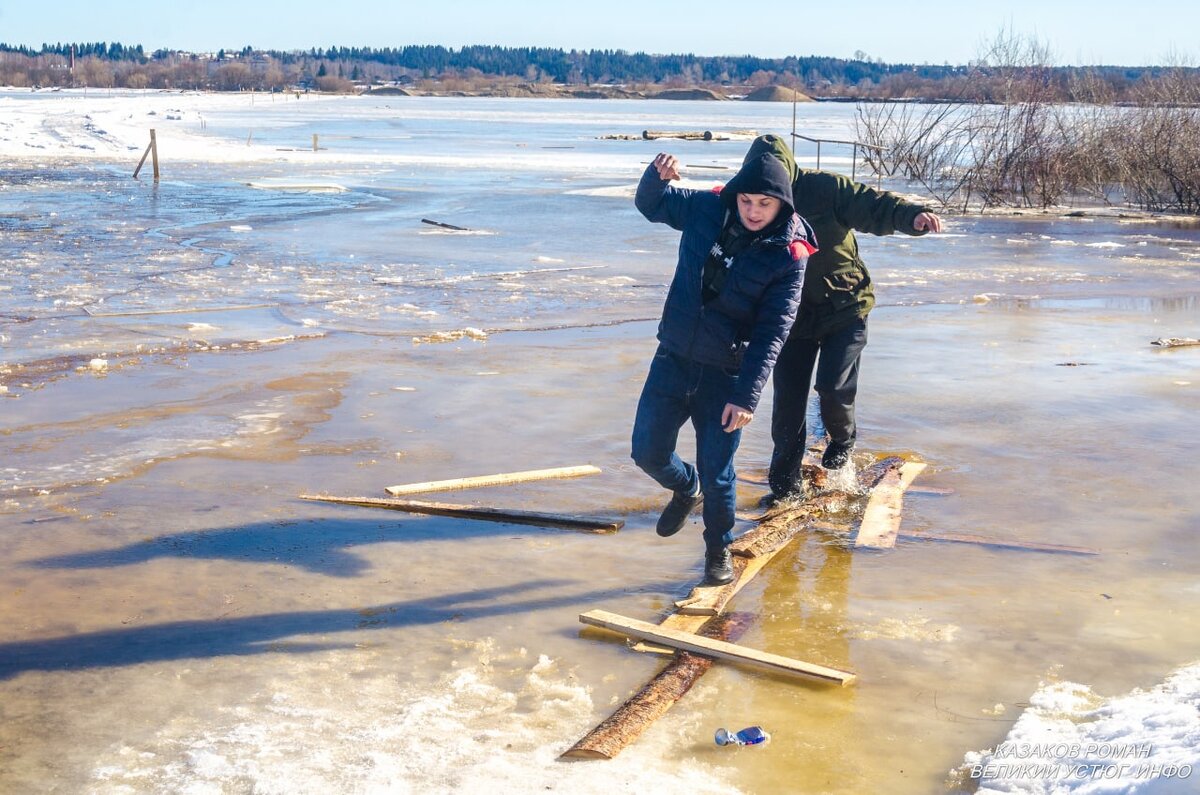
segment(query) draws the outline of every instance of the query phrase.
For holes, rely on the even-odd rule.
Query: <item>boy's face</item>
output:
[[[759,231],[771,224],[779,213],[782,203],[780,199],[761,194],[741,193],[737,195],[737,206],[741,222],[745,228],[751,231]]]

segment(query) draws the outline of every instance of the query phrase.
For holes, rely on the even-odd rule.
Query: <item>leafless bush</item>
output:
[[[340,77],[332,76],[322,76],[314,79],[314,84],[319,91],[334,93],[352,93],[356,90],[354,84],[349,80]]]
[[[1081,199],[1109,202],[1116,197],[1146,209],[1200,213],[1200,84],[1186,68],[1171,69],[1138,87],[1138,108],[1114,107],[1111,85],[1087,73],[1076,75],[1071,86],[1055,84],[1047,50],[1037,42],[1003,32],[963,85],[961,99],[944,105],[860,105],[857,122],[859,140],[884,148],[883,155],[870,154],[868,160],[881,174],[898,174],[917,182],[946,206],[961,210],[1002,206],[1049,207]],[[1066,105],[1056,100],[1066,90],[1082,102]],[[987,97],[985,104],[968,97]]]

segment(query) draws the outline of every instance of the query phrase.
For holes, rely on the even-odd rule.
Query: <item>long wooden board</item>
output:
[[[910,540],[936,541],[969,544],[1001,548],[1026,550],[1065,554],[1096,555],[1100,554],[1100,550],[1094,548],[1012,539],[1004,539],[970,534],[952,533],[929,533],[917,531],[899,533],[898,538]]]
[[[856,680],[856,675],[850,672],[806,662],[684,632],[664,628],[660,625],[629,618],[602,610],[592,610],[578,616],[581,622],[589,625],[602,627],[633,637],[643,638],[694,653],[742,663],[747,665],[777,673],[807,677],[844,686]]]
[[[926,468],[926,464],[918,462],[906,462],[897,470],[889,472],[872,492],[864,512],[862,521],[856,537],[855,546],[860,547],[887,548],[894,547],[899,530],[904,492],[918,474]]]
[[[616,533],[624,524],[624,520],[602,517],[557,514],[508,509],[502,509],[447,503],[364,497],[345,497],[329,495],[299,495],[300,499],[366,507],[380,508],[413,513],[445,516],[504,523],[564,528],[599,534]]]
[[[590,464],[581,466],[563,467],[451,479],[399,485],[387,487],[386,491],[395,497],[413,494],[448,491],[500,485],[507,485],[549,479],[564,479],[599,474],[602,470]]]
[[[662,628],[695,633],[714,615],[720,613],[736,593],[801,531],[826,512],[843,510],[847,497],[843,492],[825,493],[803,501],[786,501],[778,503],[758,518],[759,526],[737,539],[731,547],[734,558],[735,581],[728,585],[715,588],[696,586],[686,598],[676,603],[676,610],[659,622]],[[899,469],[905,461],[895,456],[878,461],[858,472],[859,486],[867,491],[874,488],[888,473]],[[674,649],[640,640],[632,648],[637,651],[673,655]],[[812,483],[825,472],[820,467],[805,465],[804,478]],[[753,568],[738,561],[743,557],[759,561]]]

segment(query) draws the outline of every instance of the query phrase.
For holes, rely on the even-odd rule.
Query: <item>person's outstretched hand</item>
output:
[[[665,153],[659,153],[652,163],[658,171],[659,178],[665,181],[680,180],[679,165],[678,160],[672,155]]]
[[[925,232],[940,233],[942,230],[942,222],[939,216],[931,212],[922,212],[915,217],[913,223],[913,230],[920,232]]]

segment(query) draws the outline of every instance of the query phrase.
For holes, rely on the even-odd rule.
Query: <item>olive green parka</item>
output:
[[[763,135],[753,142],[746,157],[748,161],[766,152],[774,154],[792,174],[795,212],[809,222],[815,232],[819,249],[808,261],[799,312],[790,335],[817,339],[870,312],[875,302],[871,278],[859,254],[855,231],[877,235],[889,235],[899,231],[914,236],[926,234],[913,229],[914,218],[922,212],[933,212],[932,208],[907,201],[893,193],[874,189],[835,173],[799,168],[786,142],[777,135]]]

